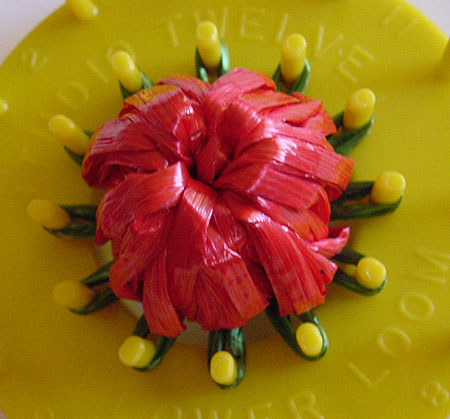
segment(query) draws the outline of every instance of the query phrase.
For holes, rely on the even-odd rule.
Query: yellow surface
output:
[[[0,96],[9,103],[11,109],[0,117],[2,163],[0,169],[2,204],[0,208],[2,269],[0,293],[0,358],[6,360],[0,378],[0,408],[10,419],[35,418],[195,419],[402,418],[440,419],[450,415],[450,305],[448,301],[450,282],[450,225],[449,116],[450,81],[437,74],[446,45],[446,37],[404,1],[375,0],[369,5],[361,0],[305,1],[253,2],[186,1],[181,9],[176,0],[98,0],[99,16],[81,24],[65,6],[54,14],[17,48],[0,69]],[[287,34],[300,31],[308,42],[312,72],[308,94],[321,99],[332,114],[341,111],[352,91],[368,86],[377,94],[376,120],[369,137],[351,154],[356,159],[355,180],[369,180],[386,170],[400,171],[408,181],[408,189],[399,211],[386,217],[352,223],[352,245],[362,253],[376,257],[388,267],[388,286],[375,297],[363,297],[330,284],[327,300],[316,312],[329,338],[329,351],[319,362],[309,362],[295,355],[265,322],[247,345],[248,373],[238,388],[224,392],[210,381],[206,360],[206,344],[179,341],[157,369],[147,374],[122,367],[116,352],[137,321],[118,304],[89,317],[76,316],[53,302],[52,289],[58,281],[84,278],[98,267],[90,244],[58,240],[29,221],[23,210],[31,199],[44,196],[63,204],[89,203],[92,194],[80,178],[79,168],[47,130],[48,118],[63,112],[88,131],[118,113],[122,99],[109,63],[113,52],[126,49],[153,81],[176,72],[194,73],[195,29],[200,19],[216,19],[220,34],[230,49],[231,64],[272,74],[279,62],[280,45]]]
[[[1,115],[7,112],[9,107],[8,103],[4,100],[5,99],[0,98],[0,115]]]
[[[197,27],[195,33],[196,43],[202,62],[209,72],[215,71],[219,66],[221,59],[221,46],[219,34],[216,25],[210,21],[202,21]]]
[[[288,36],[284,42],[281,49],[281,74],[284,81],[289,84],[294,83],[303,71],[305,65],[307,45],[305,38],[299,34],[295,33]]]
[[[210,374],[212,379],[217,383],[223,385],[230,385],[236,380],[238,367],[237,362],[230,352],[224,351],[219,351],[214,354],[211,359],[210,364]]]
[[[305,322],[298,327],[296,331],[296,339],[302,351],[306,356],[313,357],[319,355],[322,350],[323,346],[323,339],[321,334],[317,326],[313,323],[309,322]]]

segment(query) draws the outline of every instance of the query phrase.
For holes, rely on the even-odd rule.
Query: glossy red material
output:
[[[276,298],[283,316],[294,312],[299,314],[324,302],[327,284],[332,281],[337,266],[328,259],[341,250],[349,238],[348,227],[329,229],[330,204],[347,186],[353,171],[353,160],[335,153],[325,138],[337,129],[321,102],[297,93],[290,95],[275,91],[275,84],[267,76],[242,69],[235,69],[217,80],[212,86],[190,76],[176,75],[162,80],[157,86],[141,91],[126,99],[119,117],[100,126],[94,135],[83,163],[82,175],[90,186],[107,190],[97,212],[97,244],[112,240],[115,262],[111,269],[111,286],[118,297],[141,301],[151,332],[171,337],[176,336],[184,329],[183,319],[199,322],[204,329],[235,328],[244,325],[267,306],[269,298]]]

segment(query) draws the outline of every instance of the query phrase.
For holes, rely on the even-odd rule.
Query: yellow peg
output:
[[[73,13],[77,17],[81,20],[87,20],[91,19],[97,15],[98,11],[97,7],[89,0],[66,0],[66,3]]]
[[[221,59],[221,43],[216,25],[210,21],[203,21],[196,27],[196,44],[201,59],[204,65],[209,72],[214,72],[219,66]]]
[[[318,356],[321,352],[323,348],[323,339],[318,327],[314,323],[310,322],[305,322],[300,325],[297,329],[296,334],[296,339],[302,351],[305,355],[309,357],[313,357]]]
[[[307,45],[305,38],[299,34],[296,33],[289,35],[283,44],[281,50],[281,72],[282,78],[287,84],[291,84],[295,82],[302,72],[305,66]]]
[[[119,358],[123,364],[129,367],[139,368],[143,368],[149,364],[153,358],[155,353],[155,345],[150,341],[141,337],[137,336],[130,336],[124,341],[119,350]]]
[[[77,310],[81,309],[85,306],[93,301],[95,294],[93,290],[87,286],[77,281],[67,280],[56,285],[53,291],[53,297],[56,303],[61,305],[70,309]]]
[[[0,98],[0,115],[1,115],[7,112],[9,108],[9,106],[7,102],[4,99]]]
[[[214,354],[211,359],[210,366],[210,375],[213,380],[217,383],[223,385],[230,385],[236,380],[237,376],[238,369],[237,362],[233,355],[227,351],[219,351]]]
[[[51,201],[47,200],[35,199],[28,204],[27,211],[29,218],[45,228],[52,230],[58,230],[66,227],[71,223],[71,218],[67,211],[66,211]]]
[[[403,175],[397,172],[384,172],[376,179],[371,191],[370,198],[371,202],[378,204],[390,204],[394,203],[400,199],[404,192],[406,187],[406,181]]]
[[[376,100],[375,94],[369,89],[364,88],[354,91],[348,100],[345,111],[344,110],[343,125],[345,130],[350,130],[360,128],[368,122],[372,116]]]
[[[86,153],[90,140],[88,135],[70,119],[63,115],[58,114],[50,118],[48,126],[50,131],[59,139],[60,139],[67,148],[76,154],[82,156]]]
[[[381,262],[376,259],[372,257],[363,257],[358,263],[356,269],[355,280],[361,285],[367,288],[372,289],[376,289],[380,287],[386,278],[386,268]]]
[[[141,74],[135,63],[131,57],[127,52],[123,51],[117,51],[112,57],[112,67],[114,75],[128,92],[134,93],[142,89],[143,85],[142,78]]]

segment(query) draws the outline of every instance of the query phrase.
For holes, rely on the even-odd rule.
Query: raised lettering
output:
[[[313,393],[308,391],[303,392],[299,393],[288,401],[290,410],[291,410],[294,419],[303,419],[307,418],[322,419],[325,417],[316,407],[316,398]]]
[[[355,74],[353,73],[351,68],[358,68],[362,67],[364,61],[368,62],[375,59],[373,55],[358,45],[354,45],[350,51],[338,65],[337,68],[338,73],[342,76],[353,82],[357,82],[358,80]]]
[[[241,38],[249,40],[264,40],[264,35],[258,31],[260,28],[260,23],[257,19],[258,15],[260,17],[265,14],[265,8],[244,8],[242,11],[240,23],[240,30],[239,34]]]
[[[379,385],[390,373],[390,370],[387,369],[382,372],[376,379],[372,380],[358,367],[353,362],[349,362],[347,365],[350,370],[354,375],[365,387],[369,389],[373,389]]]
[[[425,320],[431,318],[434,312],[435,308],[433,301],[427,296],[423,294],[416,292],[405,292],[401,297],[399,303],[399,308],[402,315],[407,318],[411,320]]]
[[[396,327],[388,327],[379,333],[376,340],[378,348],[385,354],[393,358],[397,358],[410,350],[412,342],[410,338],[407,333],[400,329]]]

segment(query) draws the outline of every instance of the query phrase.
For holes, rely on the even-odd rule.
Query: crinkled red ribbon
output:
[[[141,301],[151,332],[171,337],[176,336],[184,329],[183,318],[200,323],[207,330],[241,327],[266,308],[269,298],[276,297],[282,316],[295,312],[299,314],[323,302],[327,284],[332,281],[337,267],[329,258],[341,250],[349,237],[349,227],[329,229],[330,204],[347,186],[353,171],[353,160],[335,153],[325,137],[337,129],[320,101],[295,93],[291,96],[276,91],[273,81],[264,75],[238,68],[221,77],[212,85],[186,75],[176,75],[161,81],[157,86],[141,91],[126,99],[119,117],[105,123],[96,130],[83,163],[82,176],[90,186],[107,189],[97,213],[97,244],[112,240],[115,262],[111,269],[111,286],[118,297]]]

